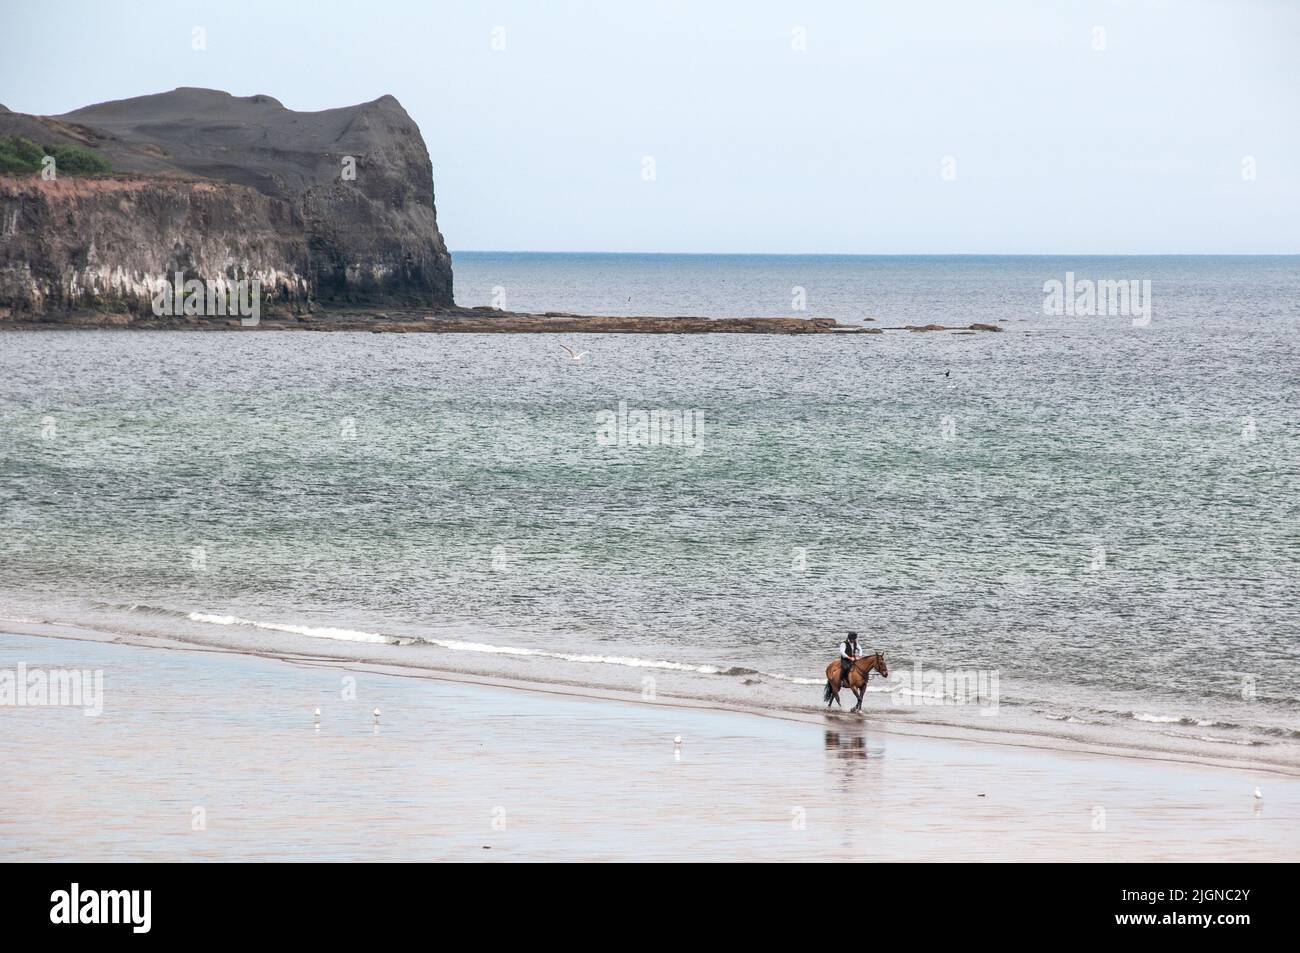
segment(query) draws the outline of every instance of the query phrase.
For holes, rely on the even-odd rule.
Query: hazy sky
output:
[[[420,126],[432,156],[440,224],[451,249],[905,253],[1300,253],[1300,1],[1238,0],[1125,3],[1030,0],[723,2],[356,2],[79,2],[53,3],[6,3],[0,18],[0,102],[16,111],[55,114],[94,102],[192,86],[271,95],[293,108],[327,108],[395,94]],[[206,49],[193,49],[194,28],[206,30]],[[654,157],[654,179],[645,178],[645,157]]]

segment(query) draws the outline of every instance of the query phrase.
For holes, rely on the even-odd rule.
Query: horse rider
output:
[[[850,631],[840,647],[841,675],[841,683],[844,687],[849,685],[849,675],[854,664],[860,656],[856,632]]]

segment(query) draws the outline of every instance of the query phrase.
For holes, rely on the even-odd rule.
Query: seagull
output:
[[[1254,790],[1253,795],[1256,800],[1261,800],[1263,796],[1259,786],[1255,786]]]
[[[376,722],[378,722],[381,713],[379,708],[375,707],[373,711],[373,715]]]
[[[678,734],[674,739],[675,746],[680,746],[682,743],[682,737]]]
[[[569,355],[570,359],[576,362],[580,362],[584,356],[588,355],[589,351],[584,351],[576,353],[571,349],[564,345],[558,345]]]

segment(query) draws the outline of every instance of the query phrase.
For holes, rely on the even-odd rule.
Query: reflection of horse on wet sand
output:
[[[868,758],[868,747],[865,737],[860,734],[845,736],[836,731],[825,731],[825,750],[843,758],[864,759]]]
[[[849,711],[861,712],[870,673],[874,670],[886,678],[890,676],[883,652],[877,652],[871,655],[860,657],[853,663],[848,675],[848,686],[857,699],[857,704]],[[839,691],[841,684],[841,659],[835,659],[826,669],[827,682],[823,696],[828,708],[834,703],[842,705],[839,698]]]

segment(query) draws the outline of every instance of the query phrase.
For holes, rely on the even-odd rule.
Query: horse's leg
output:
[[[852,685],[852,678],[850,681],[850,687],[857,699],[857,703],[852,711],[857,712],[861,712],[866,689],[866,681],[864,676],[860,690]]]
[[[838,703],[842,706],[838,697],[839,691],[838,687],[840,678],[838,664],[834,662],[827,670],[827,686],[824,695],[828,710],[833,703]],[[834,679],[830,674],[832,669],[836,672]]]

